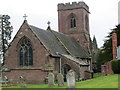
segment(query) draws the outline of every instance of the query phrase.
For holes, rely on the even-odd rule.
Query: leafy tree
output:
[[[3,55],[2,56],[4,61],[4,55],[7,49],[9,44],[9,40],[11,39],[11,35],[13,27],[11,25],[10,20],[9,22],[10,16],[6,15],[1,15],[0,20],[1,18],[1,32],[2,36],[1,34],[2,39],[1,37],[2,41],[2,44],[1,42],[2,46],[2,49]]]

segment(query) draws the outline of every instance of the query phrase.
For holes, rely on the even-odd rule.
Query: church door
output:
[[[66,76],[68,72],[71,68],[68,64],[64,64],[66,65],[63,65],[63,71],[64,81],[66,81]]]

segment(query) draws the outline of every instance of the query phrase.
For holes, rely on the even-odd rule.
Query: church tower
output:
[[[72,2],[72,4],[68,3],[64,4],[62,3],[58,4],[58,20],[59,32],[66,34],[76,39],[78,43],[82,46],[90,53],[90,43],[91,39],[90,41],[89,25],[89,7],[83,2]]]

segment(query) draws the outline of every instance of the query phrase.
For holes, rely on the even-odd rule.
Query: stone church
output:
[[[10,81],[11,79],[13,83],[20,79],[18,78],[21,76],[25,77],[27,81],[27,83],[44,83],[44,81],[47,76],[50,72],[56,72],[61,73],[64,75],[64,79],[66,79],[66,75],[69,70],[71,69],[75,71],[76,76],[76,80],[83,79],[85,79],[85,74],[84,76],[85,71],[91,70],[91,62],[92,64],[91,55],[91,42],[89,30],[89,8],[84,2],[80,2],[78,3],[74,2],[71,5],[70,3],[62,4],[64,3],[58,4],[58,20],[59,32],[53,31],[49,25],[46,31],[42,29],[29,24],[28,24],[27,20],[24,20],[24,21],[14,38],[9,47],[7,53],[6,51],[5,63],[4,61],[5,65],[4,67],[8,68],[3,72],[3,76],[7,76]]]

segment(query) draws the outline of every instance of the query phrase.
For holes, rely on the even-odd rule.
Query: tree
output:
[[[97,41],[94,35],[92,45],[92,64],[93,70],[96,74],[97,70],[97,69],[96,65],[99,53],[99,49],[97,43]]]
[[[118,25],[117,25],[115,29],[117,34],[117,42],[119,47],[120,45],[120,24]]]
[[[0,16],[1,24],[1,28],[0,26],[1,32],[1,43],[0,43],[2,47],[1,48],[2,54],[1,52],[2,55],[1,56],[3,60],[4,60],[5,53],[8,48],[9,44],[9,41],[11,38],[12,31],[13,27],[12,28],[10,21],[9,23],[10,16],[6,15],[2,15]],[[4,62],[5,61],[3,61],[3,62]]]
[[[107,38],[104,43],[101,49],[100,50],[99,56],[97,62],[97,67],[100,68],[102,64],[103,64],[108,61],[111,61],[112,59],[112,32],[114,31],[111,31],[106,38]],[[117,27],[112,30],[116,30],[115,31],[117,35],[117,42],[119,47],[120,44],[120,24],[116,26]]]

